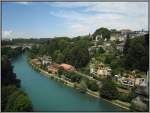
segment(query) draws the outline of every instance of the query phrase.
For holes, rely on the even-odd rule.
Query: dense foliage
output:
[[[8,56],[8,58],[14,58],[20,54],[22,53],[22,47],[18,47],[13,49],[9,47],[2,47],[1,50],[1,54],[4,55]]]
[[[125,62],[124,60],[125,68],[130,70],[135,69],[137,69],[141,71],[145,71],[145,73],[148,69],[149,61],[149,46],[147,42],[148,38],[147,40],[148,37],[146,37],[142,36],[144,37],[139,37],[131,39],[127,39],[124,50]]]
[[[90,59],[89,56],[88,48],[84,45],[82,44],[84,43],[80,42],[82,43],[78,42],[80,44],[78,44],[73,47],[69,49],[70,48],[66,49],[69,51],[66,51],[65,56],[65,62],[74,66],[77,68],[83,67],[87,65]]]
[[[67,73],[69,72],[64,72],[64,76],[65,76],[70,79],[71,79],[71,82],[78,82],[79,83],[82,77],[80,77],[82,76],[74,72],[71,72]]]
[[[118,98],[120,100],[127,102],[131,102],[133,98],[134,99],[136,97],[135,90],[135,88],[133,88],[128,92],[130,93],[119,93]]]
[[[11,86],[6,86],[2,87],[2,111],[13,112],[20,111],[18,112],[28,111],[32,111],[32,107],[31,102],[26,94],[22,91],[18,89],[14,86],[10,85]]]
[[[25,93],[19,90],[20,84],[20,80],[16,78],[16,74],[13,72],[13,68],[10,61],[9,61],[7,56],[5,55],[3,55],[1,61],[1,85],[2,87],[1,92],[2,96],[1,94],[2,103],[1,105],[2,109],[0,110],[5,111],[32,111],[32,107],[31,102],[28,97]]]
[[[93,91],[98,91],[99,89],[98,85],[97,85],[96,81],[92,80],[88,80],[87,83],[88,90],[89,89]]]
[[[82,79],[79,84],[78,87],[80,92],[85,93],[87,90],[87,85],[85,80],[83,79]]]
[[[103,85],[100,90],[100,96],[104,98],[111,99],[109,100],[116,99],[118,98],[118,92],[116,86],[112,80],[108,79],[103,81]]]
[[[52,56],[52,59],[57,63],[67,63],[72,65],[76,67],[77,68],[83,67],[87,65],[90,59],[89,55],[88,48],[90,44],[88,38],[81,38],[74,40],[72,38],[72,40],[66,37],[58,37],[60,38],[55,38],[48,41],[46,42],[48,43],[37,45],[33,45],[30,51],[29,52],[29,56],[30,58],[34,58],[36,56],[41,56],[45,54]]]
[[[98,29],[94,32],[93,36],[96,37],[98,35],[102,35],[102,38],[105,39],[109,40],[110,38],[111,31],[110,33],[109,29],[102,27]]]
[[[17,85],[15,86],[20,87],[20,80],[18,79],[16,79],[16,75],[17,74],[13,73],[13,68],[10,62],[7,57],[8,56],[3,56],[1,62],[1,82],[2,86],[5,85],[3,86],[12,85]]]

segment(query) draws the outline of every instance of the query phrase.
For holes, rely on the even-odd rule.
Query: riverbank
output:
[[[31,63],[32,62],[28,59],[29,64],[31,64],[31,65],[34,69],[38,71],[43,75],[47,77],[55,80],[61,82],[65,85],[69,87],[75,88],[76,90],[75,85],[76,84],[65,80],[61,78],[56,75],[53,75],[44,70],[37,66]],[[120,100],[118,103],[118,100],[112,100],[114,101],[107,100],[103,98],[100,98],[110,103],[125,109],[127,110],[131,110],[128,108],[130,107],[125,104],[127,103],[121,102],[123,104],[119,104]],[[99,98],[99,93],[91,91],[92,90],[87,90],[86,93],[87,94],[94,97],[99,99],[100,97]]]

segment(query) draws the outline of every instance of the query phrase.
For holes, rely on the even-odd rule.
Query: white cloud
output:
[[[30,34],[32,33],[18,32],[20,33],[16,32],[15,32],[11,30],[4,30],[6,31],[2,31],[2,39],[8,39],[21,38],[29,38],[34,37]]]
[[[16,3],[23,5],[28,5],[30,3],[28,2],[20,2],[22,1]]]
[[[69,28],[71,32],[72,30],[72,34],[70,34],[74,36],[79,34],[82,35],[88,34],[86,33],[90,30],[89,29],[86,25],[80,24],[73,24],[69,26],[71,27]]]
[[[65,8],[69,8],[67,9],[71,8],[74,8],[87,7],[91,6],[97,3],[95,2],[48,2],[49,3],[46,3],[52,7]]]
[[[12,38],[13,32],[12,30],[7,30],[9,31],[3,31],[2,34],[2,38]]]
[[[68,31],[73,34],[79,35],[88,34],[89,32],[92,33],[98,28],[101,27],[105,27],[118,29],[122,29],[126,28],[134,30],[138,30],[143,28],[147,30],[148,28],[148,3],[146,2],[112,2],[114,3],[108,2],[96,2],[92,3],[86,2],[69,3],[66,3],[62,2],[64,3],[56,3],[50,4],[54,7],[58,7],[62,9],[63,10],[57,11],[59,10],[55,11],[49,13],[52,15],[60,18],[64,18],[65,23],[67,23],[66,27],[68,27]],[[72,10],[72,8],[82,8],[80,7],[85,7],[79,11]],[[65,10],[66,8],[70,8],[70,10]]]

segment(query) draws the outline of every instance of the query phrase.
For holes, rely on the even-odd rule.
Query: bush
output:
[[[98,51],[100,54],[105,53],[105,51],[101,46]]]
[[[82,78],[81,75],[77,74],[78,73],[70,72],[71,73],[67,72],[67,74],[65,71],[64,76],[65,76],[70,79],[71,79],[71,82],[79,82],[81,79]]]
[[[132,99],[136,97],[135,92],[135,88],[130,89],[130,92],[127,94],[123,93],[119,93],[119,100],[121,100],[127,102],[131,102]]]
[[[87,85],[85,80],[81,80],[79,86],[79,88],[80,92],[85,93],[87,90]]]
[[[12,112],[19,111],[17,112],[28,111],[32,111],[32,106],[31,102],[27,96],[25,95],[26,94],[21,91],[17,91],[15,92],[8,97],[8,100],[7,105],[5,111],[12,111],[10,112],[14,111]]]
[[[98,91],[99,87],[98,89],[98,86],[96,82],[92,80],[88,80],[87,84],[88,88],[89,89],[93,91]]]
[[[127,102],[130,102],[132,100],[129,100],[129,95],[128,94],[120,93],[118,97],[119,100]]]
[[[18,89],[14,86],[10,85],[11,86],[3,87],[2,88],[2,111],[7,112],[14,112],[14,111],[18,112],[25,111],[23,112],[28,111],[32,111],[32,106],[31,102],[26,94],[22,91]]]
[[[73,87],[76,89],[77,87],[77,83],[74,83]]]
[[[104,81],[103,84],[103,85],[100,90],[100,96],[104,98],[111,99],[109,100],[116,99],[118,98],[118,92],[116,86],[113,82],[112,80],[108,80],[108,79]]]

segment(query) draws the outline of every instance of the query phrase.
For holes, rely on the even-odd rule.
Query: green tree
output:
[[[22,49],[22,47],[18,47],[13,49],[9,47],[2,47],[1,50],[2,51],[1,54],[4,55],[5,55],[9,58],[13,59],[19,55],[23,52]]]
[[[39,54],[39,50],[38,46],[34,44],[28,52],[28,56],[31,58],[33,58]]]
[[[96,81],[90,80],[89,79],[87,83],[88,89],[89,89],[93,91],[98,91],[99,89],[97,84]]]
[[[115,84],[112,80],[108,79],[107,79],[103,81],[103,84],[100,90],[100,96],[104,98],[111,99],[109,100],[116,99],[118,98],[118,92]]]
[[[10,86],[2,86],[1,93],[1,111],[4,111],[5,107],[6,107],[9,95],[10,95],[17,90],[16,86],[12,85],[8,85]]]
[[[39,50],[38,54],[42,56],[49,53],[46,51],[48,50],[48,46],[45,44],[41,44],[40,43],[39,48],[38,52]]]
[[[64,61],[64,56],[61,52],[60,50],[56,50],[53,55],[52,57],[55,62],[59,63],[63,63]]]
[[[105,53],[105,51],[101,46],[98,51],[100,54]]]
[[[59,76],[60,75],[63,75],[65,73],[63,68],[60,67],[58,71]]]
[[[146,43],[145,40],[145,38],[143,37],[137,37],[133,39],[130,39],[130,41],[127,41],[124,48],[124,58],[125,56],[124,64],[126,69],[131,69],[129,70],[137,69],[141,71],[145,71],[146,72],[148,68],[149,55],[148,54],[148,46],[144,43]]]
[[[10,61],[8,60],[7,56],[2,56],[1,63],[2,61],[1,74],[1,84],[2,88],[1,90],[2,98],[1,99],[2,103],[1,105],[2,109],[0,110],[5,111],[31,111],[32,106],[30,101],[28,97],[23,92],[18,89],[20,86],[20,80],[16,78],[16,74],[14,73],[13,72],[13,68]],[[16,92],[20,92],[19,95],[11,96]]]
[[[31,102],[24,92],[23,92],[19,90],[18,90],[14,92],[8,97],[8,101],[6,106],[5,111],[13,112],[18,111],[16,112],[20,112],[25,111],[23,112],[27,111],[26,112],[32,111],[32,106]]]
[[[70,46],[64,51],[65,61],[65,62],[70,64],[76,67],[77,68],[85,67],[88,63],[90,59],[88,48],[88,40],[87,42],[81,39],[82,40],[80,40],[76,42],[71,46]]]
[[[111,32],[106,28],[102,27],[98,29],[94,32],[93,36],[96,37],[98,35],[102,35],[102,38],[105,39],[109,40],[110,38],[110,34]]]
[[[58,46],[61,52],[65,51],[63,50],[65,49],[70,45],[69,41],[68,41],[64,39],[60,39],[58,42]]]
[[[87,86],[86,81],[82,79],[80,82],[79,87],[80,92],[85,93],[87,90]]]
[[[78,82],[79,83],[82,77],[80,77],[82,76],[74,72],[65,72],[64,70],[64,74],[67,78],[71,79],[71,82]]]
[[[20,80],[16,78],[16,74],[14,73],[13,72],[13,68],[10,61],[9,61],[7,56],[2,56],[1,63],[2,64],[1,71],[1,84],[6,86],[11,84],[12,85],[17,85],[15,86],[20,87]]]

